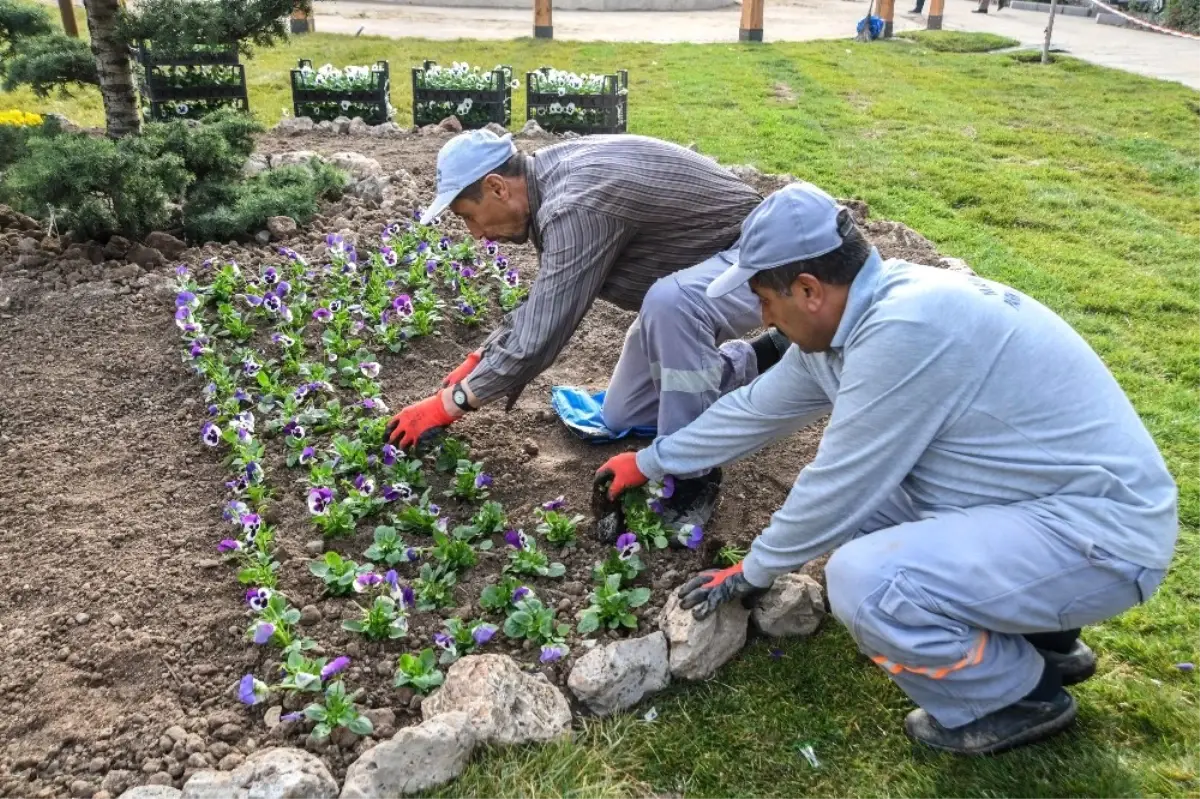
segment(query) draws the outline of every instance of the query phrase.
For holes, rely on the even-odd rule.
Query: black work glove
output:
[[[693,617],[701,621],[715,611],[722,603],[740,598],[744,607],[751,608],[755,606],[768,589],[754,586],[744,577],[741,562],[736,565],[722,570],[708,570],[700,573],[679,588],[678,595],[681,599],[680,606],[684,609],[693,609]]]

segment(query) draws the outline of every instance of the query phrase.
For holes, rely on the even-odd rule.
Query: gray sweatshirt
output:
[[[687,427],[657,441],[636,456],[640,471],[654,480],[731,463],[832,413],[815,459],[801,471],[784,504],[752,546],[742,568],[749,582],[761,586],[850,540],[892,493],[904,489],[924,519],[945,509],[1021,503],[1052,529],[1083,545],[1088,541],[1143,568],[1167,568],[1177,535],[1176,486],[1151,436],[1107,367],[1075,331],[1045,306],[1005,285],[972,276],[896,260],[883,262],[875,251],[850,287],[846,308],[828,352],[808,354],[793,345],[777,365],[750,384],[724,396]]]

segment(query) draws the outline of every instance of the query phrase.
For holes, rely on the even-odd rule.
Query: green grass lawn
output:
[[[1180,485],[1181,543],[1169,578],[1148,604],[1084,633],[1102,657],[1098,677],[1073,690],[1081,705],[1078,725],[1052,742],[985,760],[965,760],[917,749],[904,738],[900,724],[910,705],[881,671],[857,654],[847,634],[832,620],[812,639],[785,643],[778,660],[759,642],[706,684],[678,686],[653,699],[659,720],[647,724],[637,715],[591,723],[573,744],[511,749],[483,757],[441,795],[611,796],[856,795],[883,796],[1195,796],[1200,790],[1200,676],[1175,670],[1176,661],[1200,661],[1200,616],[1198,424],[1200,213],[1200,94],[1178,85],[1104,69],[1065,57],[1046,67],[1003,55],[936,52],[941,40],[901,43],[837,41],[758,45],[645,45],[532,41],[440,42],[313,35],[261,54],[247,64],[253,110],[271,124],[289,104],[288,70],[300,56],[340,65],[389,59],[399,123],[411,124],[408,68],[425,58],[511,64],[518,73],[544,65],[593,71],[630,69],[630,130],[697,146],[727,164],[744,163],[809,179],[842,197],[862,197],[875,215],[905,222],[988,277],[1010,283],[1056,309],[1090,341],[1123,384],[1164,453]],[[61,112],[81,123],[103,119],[96,94],[87,93],[72,101],[37,101],[24,93],[0,98],[0,105]],[[514,94],[514,129],[524,120],[523,90]],[[822,765],[813,769],[796,749],[811,744]],[[951,49],[972,49],[959,35]]]

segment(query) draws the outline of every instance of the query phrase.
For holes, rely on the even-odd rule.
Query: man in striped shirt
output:
[[[630,328],[603,403],[604,422],[613,431],[652,425],[662,437],[687,425],[722,395],[749,382],[778,360],[787,342],[770,332],[751,342],[738,338],[762,326],[757,300],[747,286],[720,299],[706,297],[706,286],[736,260],[742,221],[763,200],[759,193],[711,160],[674,144],[636,135],[587,137],[542,149],[532,156],[519,153],[508,136],[498,137],[486,130],[457,135],[438,154],[438,196],[421,218],[426,225],[448,208],[463,219],[473,236],[520,244],[531,239],[540,256],[539,271],[526,301],[445,379],[442,391],[397,413],[387,432],[393,444],[409,447],[429,432],[446,427],[467,412],[507,395],[512,403],[525,384],[553,363],[597,297],[640,313]],[[704,524],[715,505],[720,470],[681,475],[664,517],[667,525]]]

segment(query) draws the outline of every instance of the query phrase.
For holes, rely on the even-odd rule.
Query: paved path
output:
[[[362,28],[364,33],[396,37],[505,39],[532,35],[532,1],[529,9],[414,6],[352,0],[324,0],[316,5],[316,30],[352,34]],[[1181,83],[1200,90],[1200,42],[1144,31],[1100,25],[1092,18],[1057,16],[1053,44],[1069,54],[1102,65]],[[555,11],[553,21],[555,38],[562,40],[680,42],[736,42],[741,9],[733,6],[722,10],[687,12],[613,12]],[[866,12],[867,0],[766,0],[764,30],[767,41],[788,41],[853,37],[856,23]],[[943,25],[951,30],[992,32],[1014,38],[1026,45],[1041,45],[1047,14],[1007,9],[985,15],[969,13],[976,0],[947,0]],[[911,0],[897,0],[896,32],[924,28],[924,18],[908,13]]]

